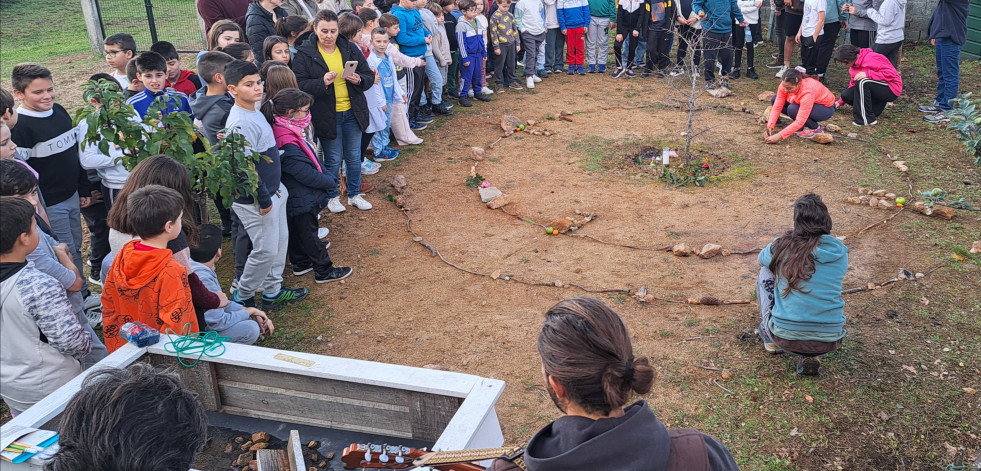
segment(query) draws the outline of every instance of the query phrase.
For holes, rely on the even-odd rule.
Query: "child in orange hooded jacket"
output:
[[[830,119],[834,114],[836,107],[835,95],[823,85],[820,81],[805,74],[802,68],[798,68],[787,70],[784,74],[776,95],[772,98],[772,105],[767,125],[767,130],[765,140],[766,144],[775,144],[789,137],[796,132],[797,136],[805,138],[810,138],[824,131],[819,123]],[[777,133],[773,133],[781,112],[795,119],[792,123]]]

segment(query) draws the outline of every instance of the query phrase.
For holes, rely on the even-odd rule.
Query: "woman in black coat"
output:
[[[321,10],[314,20],[313,33],[309,40],[299,45],[293,59],[292,66],[300,88],[315,97],[311,111],[315,134],[323,149],[325,173],[337,176],[343,160],[345,166],[346,186],[348,197],[348,203],[362,210],[372,209],[372,205],[359,194],[361,179],[361,137],[369,122],[368,106],[364,93],[373,86],[375,76],[369,67],[359,47],[339,34],[337,15],[328,10]],[[341,212],[346,209],[340,201],[339,191],[336,185],[329,190],[328,208],[332,212]],[[346,78],[341,77],[345,63],[357,61],[356,71]]]
[[[278,19],[290,15],[287,11],[281,7],[282,0],[254,0],[248,7],[245,19],[246,23],[246,35],[254,55],[256,64],[261,65],[264,60],[263,49],[263,43],[267,36],[276,35],[275,23]]]

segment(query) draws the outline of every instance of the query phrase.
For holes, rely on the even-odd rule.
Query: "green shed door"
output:
[[[967,34],[967,39],[962,49],[961,59],[977,60],[981,59],[981,0],[972,0],[967,22],[968,29]]]

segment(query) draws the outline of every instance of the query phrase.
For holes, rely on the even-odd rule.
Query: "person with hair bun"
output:
[[[615,312],[597,299],[581,297],[561,301],[548,310],[538,339],[538,347],[547,389],[555,405],[565,414],[537,432],[529,442],[522,456],[525,469],[532,471],[616,470],[623,471],[714,470],[739,470],[738,466],[724,445],[714,438],[693,429],[667,429],[657,418],[644,399],[628,404],[634,394],[650,393],[656,373],[648,358],[634,355],[628,330]],[[500,458],[492,463],[491,471],[510,471],[521,469],[513,462]]]

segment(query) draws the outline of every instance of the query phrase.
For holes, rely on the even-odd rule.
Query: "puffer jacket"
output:
[[[267,36],[276,35],[275,24],[273,17],[273,13],[263,8],[257,1],[253,1],[249,6],[246,15],[246,35],[254,55],[256,64],[260,65],[264,62],[263,53],[263,43]],[[289,13],[281,7],[275,7],[274,11],[276,19],[289,16]]]

